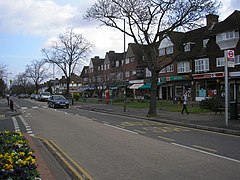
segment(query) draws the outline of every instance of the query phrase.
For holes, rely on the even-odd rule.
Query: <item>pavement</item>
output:
[[[228,134],[240,136],[240,119],[234,120],[229,119],[228,126],[226,126],[224,113],[222,114],[216,114],[213,112],[208,113],[198,114],[191,113],[191,106],[188,107],[189,115],[178,112],[172,112],[161,110],[157,110],[157,117],[152,118],[146,117],[148,110],[147,108],[143,109],[127,108],[125,112],[123,106],[117,106],[109,104],[92,104],[83,102],[73,105],[73,108],[77,108],[87,110],[102,112],[137,118],[145,120],[155,121],[159,122],[188,127]],[[32,149],[36,152],[36,157],[38,165],[39,163],[38,170],[41,175],[42,175],[42,179],[49,179],[47,180],[56,179],[92,179],[91,177],[87,177],[83,170],[79,168],[71,166],[71,160],[67,159],[63,152],[60,152],[57,147],[53,142],[43,139],[35,137],[31,137],[27,135],[25,135]],[[12,111],[10,109],[7,103],[7,99],[0,99],[0,119],[8,118],[19,114],[16,108]]]

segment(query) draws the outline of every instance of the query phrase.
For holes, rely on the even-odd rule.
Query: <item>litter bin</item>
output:
[[[238,110],[237,103],[235,102],[230,102],[229,112],[230,114],[230,119],[238,119]]]

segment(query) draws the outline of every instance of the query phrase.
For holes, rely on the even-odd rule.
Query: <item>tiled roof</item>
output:
[[[215,25],[213,29],[213,34],[215,34],[220,33],[225,31],[239,29],[240,27],[240,11],[235,10],[234,12],[223,21],[220,22]]]

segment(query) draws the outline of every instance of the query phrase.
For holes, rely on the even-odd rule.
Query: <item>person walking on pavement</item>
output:
[[[187,96],[187,92],[184,92],[183,96],[182,97],[183,105],[181,113],[183,114],[184,113],[184,109],[188,115],[189,114],[187,108],[187,99],[188,101]]]

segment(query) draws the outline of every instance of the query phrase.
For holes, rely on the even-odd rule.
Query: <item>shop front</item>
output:
[[[159,90],[159,99],[173,100],[177,100],[182,96],[184,91],[188,91],[189,97],[191,96],[191,80],[189,75],[177,75],[179,76],[175,76],[163,77],[159,78],[159,85],[160,83]]]
[[[224,85],[222,82],[224,79],[224,72],[213,72],[211,73],[193,74],[192,76],[193,80],[193,84],[194,86],[193,90],[195,98],[195,101],[200,101],[218,94],[223,96],[224,90]]]

